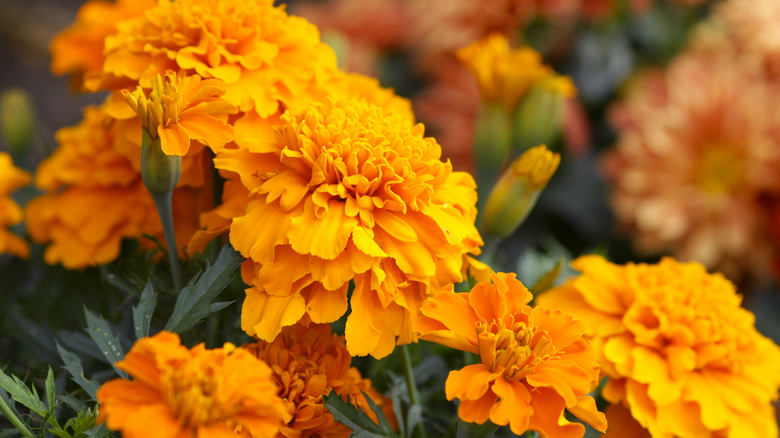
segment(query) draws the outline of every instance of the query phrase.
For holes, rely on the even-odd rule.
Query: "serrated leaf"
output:
[[[365,398],[369,406],[376,415],[380,425],[382,429],[391,433],[394,434],[394,432],[390,424],[383,411],[370,397],[366,392],[361,390],[361,392]]]
[[[156,296],[152,287],[151,281],[148,281],[141,295],[138,305],[133,307],[132,310],[135,334],[137,339],[149,336],[151,320],[152,315],[156,306],[157,300]]]
[[[224,245],[213,265],[207,267],[200,273],[193,277],[187,285],[180,291],[171,316],[166,325],[164,330],[181,333],[193,327],[213,312],[211,306],[225,303],[212,303],[213,299],[232,281],[234,272],[243,259],[230,245]],[[220,309],[224,307],[216,306]]]
[[[373,422],[368,415],[351,404],[343,400],[334,390],[328,395],[323,397],[324,404],[336,421],[350,428],[353,432],[350,436],[361,438],[378,438],[382,437],[393,438],[398,437],[391,429],[390,432],[385,431],[381,426]]]
[[[53,371],[49,365],[47,376],[45,383],[45,387],[48,406],[49,413],[53,413],[56,406],[56,396]]]
[[[75,411],[80,412],[86,408],[86,403],[70,394],[65,394],[60,397],[63,402],[69,407]]]
[[[210,313],[214,313],[234,303],[236,301],[226,301],[224,302],[220,302],[212,303],[209,307],[209,309]]]
[[[78,356],[57,344],[57,350],[64,363],[63,368],[72,376],[72,380],[80,386],[91,398],[91,399],[96,401],[96,392],[100,385],[96,382],[85,377],[81,362]]]
[[[534,296],[549,289],[553,287],[555,282],[559,276],[562,268],[565,262],[565,258],[560,257],[554,267],[540,277],[529,290]]]
[[[15,376],[8,376],[0,369],[0,387],[7,391],[11,398],[42,417],[47,414],[48,410],[37,394],[33,386],[31,391],[22,381]]]
[[[458,423],[457,438],[486,438],[491,436],[498,430],[499,426],[489,421],[489,420],[482,424],[471,423],[458,419]]]
[[[119,340],[113,333],[108,322],[100,316],[93,315],[86,307],[84,309],[87,326],[86,332],[98,347],[101,353],[116,371],[118,375],[126,379],[129,378],[127,374],[116,366],[116,363],[124,358],[124,352]]]

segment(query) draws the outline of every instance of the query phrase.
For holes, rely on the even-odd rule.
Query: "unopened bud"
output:
[[[4,90],[0,96],[0,128],[5,144],[14,152],[20,152],[27,148],[31,142],[33,137],[35,126],[35,118],[34,107],[31,96],[25,90],[18,88]]]
[[[552,143],[559,137],[563,119],[564,102],[566,98],[571,97],[575,94],[575,88],[568,77],[554,77],[541,81],[535,85],[531,89],[522,100],[514,115],[514,150],[519,153],[535,145]]]
[[[517,158],[501,176],[492,189],[482,213],[481,231],[484,236],[502,239],[514,233],[532,210],[540,194],[560,163],[560,154],[549,151],[544,144],[530,149]]]
[[[493,183],[498,172],[508,157],[512,142],[512,130],[510,114],[506,112],[502,106],[496,105],[483,104],[480,109],[475,128],[475,137],[473,153],[478,179],[478,187],[489,188]]]

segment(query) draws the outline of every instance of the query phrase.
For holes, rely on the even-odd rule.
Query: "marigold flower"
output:
[[[740,54],[740,63],[753,64],[765,70],[768,75],[774,79],[780,78],[780,33],[777,28],[776,17],[780,16],[780,4],[772,0],[758,0],[754,1],[734,0],[729,0],[718,3],[713,16],[713,21],[719,24],[720,28],[728,39],[728,43],[733,44]]]
[[[771,248],[766,236],[758,195],[763,192],[778,193],[780,185],[776,170],[780,167],[780,150],[774,146],[780,141],[780,115],[775,111],[774,88],[753,71],[733,60],[720,60],[693,54],[686,54],[677,58],[665,72],[645,75],[636,80],[623,102],[613,110],[612,119],[620,134],[616,147],[605,159],[604,168],[613,191],[612,202],[618,220],[633,232],[638,249],[644,252],[671,251],[679,259],[697,261],[712,269],[716,268],[732,278],[739,279],[748,274],[762,274],[768,270]]]
[[[133,93],[123,90],[123,95],[135,113],[140,117],[143,130],[149,133],[152,140],[160,137],[162,150],[165,154],[183,156],[188,152],[191,138],[207,144],[216,154],[228,142],[233,140],[233,127],[225,122],[228,114],[234,114],[238,111],[233,105],[218,97],[226,92],[224,82],[215,79],[203,80],[198,76],[189,76],[181,77],[171,72],[167,72],[164,80],[159,74],[152,81],[152,89],[148,98],[140,85]]]
[[[181,345],[178,335],[168,332],[161,332],[152,337],[140,339],[116,366],[128,373],[134,380],[115,379],[103,384],[97,392],[100,411],[98,422],[105,422],[109,429],[120,431],[127,438],[190,438],[213,436],[270,437],[275,435],[281,422],[289,419],[281,400],[277,396],[271,370],[267,365],[248,352],[227,342],[222,348],[207,350],[203,343],[189,349]]]
[[[14,166],[10,154],[4,152],[0,152],[0,254],[8,253],[27,258],[29,254],[28,243],[5,228],[22,222],[23,215],[21,207],[11,198],[10,194],[15,190],[30,183],[31,177],[27,172]]]
[[[771,401],[777,399],[780,382],[780,348],[755,330],[753,314],[740,307],[741,299],[732,283],[720,274],[709,274],[699,263],[681,263],[667,257],[657,264],[639,264],[615,265],[598,256],[583,256],[571,263],[582,274],[537,297],[538,304],[562,309],[583,321],[602,365],[602,373],[609,378],[602,392],[603,397],[618,406],[608,411],[608,418],[619,418],[620,428],[610,426],[609,436],[638,436],[625,432],[638,423],[653,436],[698,437],[748,436],[755,437],[778,436],[778,430]],[[626,421],[627,410],[636,421]]]
[[[467,173],[452,172],[450,164],[440,161],[441,150],[433,138],[423,138],[423,127],[367,101],[330,100],[284,114],[272,140],[255,146],[254,152],[224,150],[214,162],[217,168],[235,172],[253,196],[244,215],[234,219],[230,229],[230,242],[248,259],[241,272],[246,283],[250,284],[242,313],[242,329],[264,340],[271,340],[286,326],[306,317],[319,324],[335,321],[346,312],[348,283],[353,278],[356,286],[351,299],[352,310],[346,324],[346,342],[350,354],[383,357],[391,352],[395,344],[415,341],[411,326],[421,300],[451,283],[461,281],[465,255],[478,253],[481,240],[473,224],[476,215],[474,181]],[[259,221],[278,224],[272,228],[256,226]]]
[[[458,414],[463,421],[482,424],[489,420],[498,425],[509,425],[513,433],[520,435],[529,430],[535,430],[542,437],[583,437],[585,426],[567,420],[563,411],[568,411],[602,432],[606,429],[606,421],[603,414],[597,411],[594,399],[587,395],[596,385],[599,367],[589,342],[584,338],[585,328],[582,323],[561,312],[528,305],[532,298],[531,293],[516,279],[515,274],[493,273],[490,281],[480,282],[468,293],[443,292],[427,300],[421,307],[416,329],[420,332],[420,338],[479,355],[480,362],[449,373],[445,386],[447,400],[460,399]]]
[[[103,67],[104,59],[104,41],[106,37],[115,33],[119,22],[126,19],[140,16],[145,10],[153,8],[157,4],[157,0],[118,0],[114,1],[98,0],[90,0],[82,5],[78,12],[74,23],[56,35],[50,43],[50,50],[52,57],[51,70],[55,75],[71,74],[73,82],[77,88],[82,88],[84,76],[94,76],[99,75]]]
[[[120,122],[109,116],[104,106],[85,108],[84,118],[78,125],[60,129],[55,135],[58,146],[54,153],[40,164],[35,175],[35,184],[46,192],[26,204],[26,226],[33,241],[49,244],[44,253],[44,260],[49,264],[61,263],[68,268],[81,268],[114,260],[119,254],[122,239],[138,237],[147,234],[162,238],[162,229],[153,200],[141,181],[139,146],[122,137],[123,133],[116,128]],[[204,201],[211,197],[209,186],[201,181],[205,188],[183,186],[175,189],[173,196],[177,241],[186,243],[195,231],[199,213],[205,209]],[[205,156],[201,152],[183,160],[183,180],[192,181],[192,174],[203,174]],[[137,135],[140,131],[140,123],[134,125]],[[144,246],[149,248],[153,242],[148,242]]]
[[[391,402],[372,388],[370,380],[362,378],[358,369],[350,366],[351,358],[346,349],[343,337],[332,333],[329,324],[311,324],[307,327],[297,324],[286,328],[271,343],[260,341],[242,347],[269,365],[273,372],[272,376],[278,388],[277,393],[283,400],[287,411],[291,416],[291,420],[281,427],[277,436],[290,438],[307,437],[348,437],[352,431],[334,419],[323,403],[323,397],[332,391],[362,410],[378,423],[376,415],[371,409],[362,392],[366,393],[383,411],[390,422],[394,419]]]
[[[570,79],[565,77],[559,77],[550,67],[543,64],[541,55],[530,47],[523,47],[514,50],[510,49],[509,42],[506,36],[494,33],[480,40],[463,47],[457,51],[457,57],[471,72],[477,81],[483,100],[490,104],[501,105],[507,111],[513,111],[526,93],[536,84],[543,83],[559,92],[562,96],[571,97],[575,96],[576,90]]]
[[[209,0],[163,0],[142,16],[120,22],[116,34],[107,37],[105,43],[105,60],[101,77],[84,83],[89,90],[129,88],[138,85],[149,88],[154,77],[169,70],[188,76],[198,75],[205,79],[221,79],[226,85],[225,99],[243,112],[254,110],[260,117],[268,117],[277,111],[280,101],[284,104],[302,94],[308,86],[324,79],[337,68],[333,50],[320,42],[317,28],[302,18],[287,15],[283,7],[273,7],[273,0],[228,0],[216,2]]]

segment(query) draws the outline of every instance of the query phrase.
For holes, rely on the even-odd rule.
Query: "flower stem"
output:
[[[399,357],[401,361],[409,395],[410,401],[410,408],[414,406],[421,406],[419,393],[416,384],[411,359],[407,344],[399,346]],[[415,430],[418,431],[419,438],[427,438],[427,436],[423,422],[417,424]]]
[[[176,243],[176,239],[174,229],[172,209],[172,190],[165,193],[160,193],[150,192],[155,202],[163,228],[165,238],[167,243],[169,260],[171,267],[174,285],[177,292],[183,288],[182,275],[178,253],[178,247]]]
[[[0,399],[0,410],[5,416],[20,433],[23,437],[34,437],[33,433],[27,428],[15,414],[6,403],[2,396]]]

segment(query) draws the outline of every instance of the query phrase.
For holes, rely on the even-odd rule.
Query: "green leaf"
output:
[[[84,409],[86,410],[79,411],[76,417],[71,418],[64,424],[64,429],[69,429],[72,431],[71,436],[76,437],[82,436],[95,427],[95,423],[98,416],[98,409]]]
[[[45,387],[49,412],[53,414],[54,410],[56,406],[56,396],[53,371],[49,365],[47,376],[45,383]]]
[[[382,437],[397,438],[397,436],[391,429],[387,429],[373,422],[367,414],[350,403],[343,400],[335,391],[331,391],[329,395],[323,397],[324,404],[337,422],[345,425],[353,431],[351,436],[359,438],[378,438]]]
[[[369,406],[372,410],[377,416],[381,428],[394,434],[393,430],[390,424],[383,411],[370,397],[366,392],[361,390],[361,392],[365,398]]]
[[[560,257],[554,267],[540,277],[529,290],[534,296],[553,287],[555,282],[559,276],[562,268],[565,263],[564,257]]]
[[[207,267],[202,273],[196,274],[184,288],[180,291],[171,316],[166,325],[165,330],[180,333],[187,331],[215,311],[225,307],[225,303],[212,303],[213,299],[232,281],[235,269],[240,265],[242,258],[230,245],[225,245],[213,265]]]
[[[7,429],[4,429],[0,430],[0,438],[5,438],[21,436],[19,432],[16,428],[11,428]]]
[[[57,344],[58,351],[64,363],[64,369],[72,376],[72,380],[80,386],[91,398],[91,399],[96,401],[96,392],[100,385],[96,382],[85,377],[81,362],[78,356]]]
[[[483,424],[479,424],[466,422],[458,418],[458,425],[457,438],[486,438],[490,437],[498,430],[499,426],[494,424],[488,420]]]
[[[48,413],[48,409],[40,399],[34,387],[29,388],[19,379],[15,376],[8,376],[0,369],[0,386],[10,395],[12,399],[26,407],[40,416],[44,416]]]
[[[133,319],[136,338],[139,339],[149,336],[149,333],[152,315],[156,306],[157,299],[152,286],[151,281],[148,281],[141,295],[138,305],[132,308]]]
[[[84,309],[87,326],[86,332],[95,343],[103,355],[121,377],[127,379],[128,375],[123,371],[116,367],[116,363],[124,358],[124,352],[119,340],[113,333],[108,322],[100,316],[93,315],[86,307]]]

